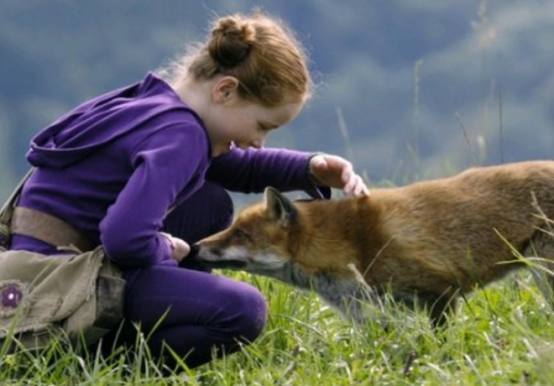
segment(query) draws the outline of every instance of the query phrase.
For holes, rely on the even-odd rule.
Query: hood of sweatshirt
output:
[[[61,117],[32,138],[29,150],[27,154],[27,160],[35,167],[64,168],[89,156],[103,146],[135,129],[154,117],[172,110],[186,110],[188,114],[192,113],[200,120],[193,111],[186,106],[168,84],[150,72],[142,81],[120,89],[101,95],[82,104]]]

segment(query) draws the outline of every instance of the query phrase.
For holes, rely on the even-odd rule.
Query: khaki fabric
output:
[[[31,174],[31,169],[20,182],[10,197],[0,209],[0,349],[11,351],[19,344],[26,348],[35,349],[45,346],[54,337],[67,336],[73,343],[89,345],[94,343],[110,330],[117,327],[123,318],[124,281],[120,271],[106,256],[102,246],[88,252],[81,252],[74,247],[76,240],[68,239],[69,245],[58,245],[59,249],[74,252],[55,255],[45,255],[29,251],[7,250],[11,231],[10,227],[17,198],[24,183]],[[49,222],[49,230],[55,233],[63,232],[68,227],[56,229],[56,222]],[[32,232],[31,236],[41,239],[40,235]],[[23,223],[29,229],[35,229]]]
[[[7,251],[0,253],[0,339],[10,336],[15,337],[26,347],[37,348],[45,344],[50,337],[62,334],[68,336],[72,342],[78,342],[82,339],[86,345],[93,343],[109,330],[116,327],[122,318],[124,282],[117,268],[106,258],[101,247],[89,252],[71,255],[55,255],[49,256],[27,251]]]

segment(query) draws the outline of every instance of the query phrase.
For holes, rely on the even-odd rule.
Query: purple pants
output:
[[[150,267],[125,271],[126,287],[124,311],[125,320],[120,331],[113,330],[102,339],[102,351],[107,354],[115,347],[121,345],[132,348],[138,334],[133,324],[139,323],[144,336],[151,334],[147,344],[153,356],[171,367],[176,363],[163,345],[168,346],[183,359],[188,366],[193,367],[210,361],[213,357],[234,352],[239,348],[239,342],[247,343],[253,341],[260,333],[266,321],[266,303],[259,291],[247,284],[191,268],[182,268],[164,265],[155,265]],[[232,218],[233,208],[231,199],[224,189],[212,183],[206,183],[201,189],[169,215],[165,222],[164,231],[193,243],[228,226]]]

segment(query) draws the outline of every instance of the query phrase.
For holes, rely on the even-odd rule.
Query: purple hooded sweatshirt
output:
[[[261,192],[268,184],[283,190],[303,189],[315,197],[329,197],[330,189],[315,186],[308,177],[307,168],[309,153],[281,149],[243,150],[236,148],[222,156],[212,159],[209,140],[203,123],[196,113],[184,104],[169,85],[153,74],[148,74],[143,81],[94,98],[73,109],[36,135],[32,140],[27,159],[36,169],[24,186],[18,204],[57,216],[76,228],[95,245],[102,244],[108,256],[122,267],[139,267],[154,264],[173,264],[168,240],[159,233],[168,210],[184,201],[209,179],[228,189],[245,192]],[[29,237],[15,234],[12,239],[11,249],[24,249],[49,254],[56,253],[56,249],[50,245]]]

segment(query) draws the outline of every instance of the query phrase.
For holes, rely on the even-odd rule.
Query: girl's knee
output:
[[[265,325],[267,318],[267,307],[266,302],[262,294],[254,287],[245,283],[238,283],[239,286],[234,294],[228,296],[226,303],[226,307],[227,311],[231,317],[223,319],[227,325],[223,327],[233,332],[234,338],[244,342],[252,342],[260,335]]]

